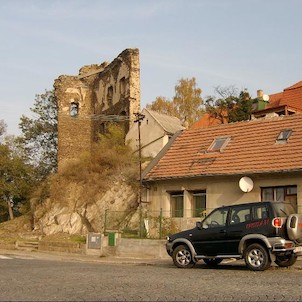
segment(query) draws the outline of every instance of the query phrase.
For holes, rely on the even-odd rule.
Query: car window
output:
[[[268,210],[266,206],[266,205],[255,205],[252,207],[253,217],[256,220],[262,219],[266,219],[270,216],[268,214]]]
[[[251,209],[249,205],[245,206],[236,207],[232,208],[231,212],[230,221],[230,225],[247,222],[251,220]]]
[[[277,216],[281,217],[285,217],[295,213],[295,209],[293,207],[290,203],[276,202],[272,204],[275,209],[276,213]]]
[[[207,228],[221,227],[226,225],[227,216],[228,210],[224,208],[225,209],[218,209],[214,211],[205,218],[203,222],[203,226]]]

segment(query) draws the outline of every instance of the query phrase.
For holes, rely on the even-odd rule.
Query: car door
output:
[[[226,233],[226,226],[228,211],[228,207],[220,208],[215,210],[208,216],[203,220],[200,228],[195,231],[192,235],[192,242],[198,255],[203,255],[212,256],[224,254],[225,247]]]
[[[229,218],[226,229],[227,231],[226,237],[227,242],[226,246],[228,255],[236,255],[240,254],[238,250],[240,241],[248,232],[248,226],[251,222],[252,218],[251,211],[251,205],[241,205],[239,206],[234,206],[230,208],[230,213]]]

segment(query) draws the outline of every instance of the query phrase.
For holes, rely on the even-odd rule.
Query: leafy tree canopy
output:
[[[22,136],[18,138],[18,141],[24,151],[28,161],[36,167],[37,175],[38,179],[44,179],[48,174],[56,171],[57,167],[57,155],[58,133],[57,125],[58,119],[58,113],[57,102],[53,91],[48,91],[46,90],[44,94],[36,95],[34,106],[30,110],[34,113],[33,117],[28,117],[24,115],[20,118],[19,126],[22,132]]]
[[[251,115],[252,109],[252,105],[253,101],[250,96],[249,92],[247,90],[241,91],[238,95],[238,90],[234,86],[230,86],[226,87],[217,86],[215,88],[215,92],[218,97],[214,96],[207,97],[205,101],[205,105],[206,111],[213,117],[217,119],[222,123],[227,123],[245,120],[249,120]]]
[[[7,220],[9,216],[12,220],[15,215],[20,215],[21,211],[21,206],[23,206],[29,202],[29,195],[31,191],[33,184],[33,171],[31,167],[24,162],[24,159],[18,156],[13,152],[10,149],[8,145],[0,144],[0,221]]]
[[[0,138],[6,131],[6,127],[7,127],[4,121],[2,120],[0,120]]]
[[[180,79],[175,87],[175,95],[172,100],[170,100],[164,97],[157,97],[155,101],[151,105],[147,105],[147,108],[161,113],[169,115],[178,117],[183,123],[187,123],[189,127],[202,116],[203,110],[202,106],[203,104],[203,100],[201,96],[202,91],[197,85],[196,80],[194,77],[190,79]]]

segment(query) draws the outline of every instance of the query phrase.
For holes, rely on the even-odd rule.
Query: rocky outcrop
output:
[[[124,213],[131,218],[123,221],[128,224],[136,212],[138,205],[137,200],[137,196],[132,187],[120,179],[115,181],[109,190],[103,193],[98,193],[93,200],[84,198],[86,190],[85,185],[81,186],[71,182],[66,188],[67,193],[64,197],[65,200],[53,200],[49,198],[41,204],[35,206],[34,213],[34,230],[44,235],[50,235],[58,233],[77,234],[87,234],[87,232],[104,232],[106,211]]]

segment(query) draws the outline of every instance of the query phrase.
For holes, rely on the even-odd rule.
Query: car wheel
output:
[[[206,258],[202,260],[209,266],[214,267],[218,265],[218,264],[222,262],[223,259],[215,258]]]
[[[261,244],[255,243],[250,245],[245,249],[244,256],[245,262],[248,268],[255,271],[263,271],[267,269],[270,265],[271,263],[267,250]]]
[[[297,256],[293,253],[289,255],[279,256],[277,254],[275,262],[278,266],[282,267],[286,267],[291,266],[297,261]]]
[[[185,245],[179,245],[181,246],[177,246],[173,252],[172,256],[174,264],[178,267],[181,268],[189,268],[193,267],[195,263],[194,263],[190,249]]]

